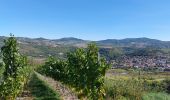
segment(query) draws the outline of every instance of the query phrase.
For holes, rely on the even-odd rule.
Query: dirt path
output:
[[[20,94],[20,96],[15,99],[17,100],[33,100],[33,97],[31,93],[28,88],[24,88],[23,92]],[[27,83],[27,85],[28,85],[28,84]]]
[[[40,74],[35,72],[38,77],[42,80],[46,82],[49,86],[56,90],[61,96],[62,99],[65,100],[78,100],[78,98],[70,89],[59,82],[54,80],[54,79],[47,77],[44,76]]]
[[[31,91],[24,90],[22,94],[21,93],[21,97],[17,97],[17,99],[15,100],[33,100],[33,98],[30,92]]]

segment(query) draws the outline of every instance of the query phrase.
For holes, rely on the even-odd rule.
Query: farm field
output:
[[[169,100],[170,99],[170,95],[166,93],[149,93],[145,94],[142,98],[144,99],[142,100]]]
[[[105,88],[107,97],[110,99],[112,98],[120,100],[169,100],[169,96],[170,96],[168,93],[165,92],[170,91],[166,89],[163,87],[169,84],[170,84],[170,82],[168,82],[170,78],[169,72],[155,72],[157,73],[151,72],[147,72],[136,70],[135,71],[131,69],[132,70],[118,69],[111,69],[107,71],[105,79]],[[139,73],[140,71],[140,75]]]
[[[141,77],[142,78],[146,78],[152,80],[163,80],[169,78],[170,78],[170,72],[157,72],[147,71],[143,71],[139,69],[140,70],[136,69],[111,69],[107,71],[106,76],[108,78],[114,78],[114,79],[118,78],[122,79],[121,78],[127,79],[125,78],[129,79],[127,78],[137,78]]]

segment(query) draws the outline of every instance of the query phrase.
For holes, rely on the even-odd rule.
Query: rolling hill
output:
[[[66,53],[66,52],[74,50],[75,48],[79,48],[81,47],[85,48],[89,42],[96,42],[97,45],[101,48],[111,48],[115,47],[122,48],[153,48],[170,49],[170,41],[162,41],[154,39],[144,38],[130,38],[118,40],[116,39],[110,39],[98,41],[91,41],[79,39],[71,37],[67,38],[55,39],[36,38],[17,37],[18,42],[21,49],[20,52],[27,55],[27,56],[38,57],[46,57],[50,55],[56,56],[59,57],[64,57]],[[3,44],[3,40],[8,37],[0,36],[0,48]]]
[[[104,46],[111,46],[116,47],[114,46],[119,47],[134,47],[143,48],[147,47],[160,48],[170,48],[170,41],[162,41],[154,39],[144,38],[127,38],[125,39],[118,40],[116,39],[109,39],[105,40],[97,41],[97,44]]]

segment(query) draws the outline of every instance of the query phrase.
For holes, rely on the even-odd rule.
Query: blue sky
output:
[[[9,33],[13,33],[15,36],[30,37],[34,38],[39,37],[54,39],[65,37],[74,37],[89,40],[117,39],[141,37],[145,37],[163,40],[170,41],[170,0],[0,0],[0,36],[9,36]]]

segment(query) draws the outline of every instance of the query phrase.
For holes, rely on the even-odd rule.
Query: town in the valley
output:
[[[151,69],[155,69],[159,71],[170,71],[170,57],[169,55],[165,55],[151,56],[127,56],[125,55],[118,58],[119,59],[111,60],[112,68],[136,68]]]

